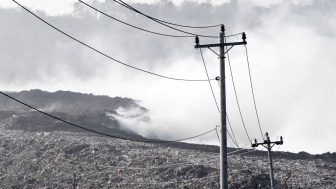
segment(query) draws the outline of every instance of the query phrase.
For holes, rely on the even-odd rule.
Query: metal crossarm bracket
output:
[[[245,42],[240,42],[230,43],[226,43],[212,44],[196,45],[195,44],[195,48],[201,48],[216,47],[221,47],[228,46],[241,45],[245,45],[247,44],[246,40]]]

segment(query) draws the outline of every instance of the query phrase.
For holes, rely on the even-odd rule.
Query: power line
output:
[[[217,129],[217,128],[216,126],[216,130],[215,130],[220,144],[220,139]]]
[[[118,63],[133,69],[147,73],[153,75],[163,78],[172,80],[187,81],[209,81],[207,80],[199,80],[189,79],[177,78],[169,77],[141,69],[130,65],[122,62],[96,49],[73,37],[57,28],[41,18],[23,6],[14,0],[13,0],[14,2],[31,14],[40,20],[54,29],[68,37],[81,44],[102,55]],[[214,80],[216,79],[212,79],[210,80]]]
[[[245,131],[250,143],[251,143],[251,138],[250,138],[248,133],[246,127],[242,114],[238,99],[237,93],[233,77],[233,74],[230,61],[229,54],[227,51],[228,61],[228,62],[230,70],[232,82],[233,86],[236,99],[236,100],[238,107],[240,115]],[[225,41],[226,43],[226,39],[225,37]],[[227,47],[226,48],[227,50]]]
[[[201,48],[200,47],[200,51],[204,66],[206,73],[209,83],[213,97],[217,108],[219,113],[220,113],[220,109],[217,102],[213,89],[210,81],[209,78],[208,72],[206,66],[202,52]]]
[[[117,3],[129,9],[146,17],[160,24],[177,31],[195,36],[199,36],[213,38],[220,38],[217,36],[209,36],[196,34],[188,32],[172,27],[165,24],[163,23],[165,23],[182,27],[197,28],[207,28],[210,26],[201,27],[197,27],[181,25],[175,24],[158,19],[147,15],[143,13],[126,3],[121,0],[119,2],[115,0],[113,0]],[[231,37],[236,36],[242,34],[242,33],[243,32],[235,34],[225,36],[227,37]],[[211,26],[209,27],[215,27],[220,26],[223,24],[220,24]]]
[[[196,34],[184,31],[173,27],[159,21],[151,17],[146,15],[132,7],[126,3],[120,0],[121,2],[121,3],[116,1],[114,2],[120,3],[118,4],[122,5],[127,8],[144,16],[162,25],[174,30],[187,34],[195,36],[198,36],[212,38],[218,38],[218,36],[211,36]]]
[[[121,2],[123,3],[117,2],[119,1],[113,0],[117,3],[125,7],[142,15],[154,20],[168,24],[177,26],[181,27],[192,28],[208,28],[217,27],[221,25],[221,24],[206,26],[192,26],[177,24],[173,23],[158,19],[143,13],[131,6],[122,1]]]
[[[165,34],[160,33],[156,32],[155,32],[141,28],[127,23],[109,15],[88,4],[80,0],[78,1],[80,2],[94,10],[106,16],[119,22],[134,28],[147,32],[158,35],[169,37],[175,37],[179,38],[184,37],[195,37],[191,35],[187,36],[181,36]]]
[[[244,45],[245,47],[247,60],[249,75],[251,87],[252,93],[254,104],[255,109],[257,118],[260,131],[261,134],[263,139],[264,139],[264,137],[262,133],[263,133],[261,127],[259,118],[257,109],[255,97],[252,83],[252,79],[250,69],[249,57],[248,56],[247,47],[248,46]]]
[[[214,93],[211,83],[209,79],[209,77],[205,62],[202,52],[201,48],[200,47],[200,51],[203,62],[207,77],[209,81],[209,83],[213,97],[217,108],[219,113],[220,113],[220,110],[216,99]],[[230,137],[234,144],[239,148],[237,141],[233,133],[233,131],[230,123],[229,121],[229,125],[230,127],[235,140],[234,141],[230,134],[228,130],[226,129],[228,134],[229,134]],[[227,114],[226,115],[228,118]],[[217,130],[216,131],[217,133]]]
[[[236,140],[233,140],[233,139],[231,135],[228,130],[227,131],[226,129],[227,133],[232,141],[237,147],[238,148],[239,148],[238,144]],[[216,126],[216,130],[215,130],[219,141],[220,143],[220,138],[217,131],[217,127],[219,127],[219,125]],[[231,125],[230,126],[231,128]]]
[[[238,143],[234,134],[228,115],[226,113],[227,120],[230,127],[232,134],[235,140],[235,141],[237,148],[239,148]],[[230,137],[232,137],[230,136]],[[232,139],[232,138],[231,139]]]
[[[0,94],[1,94],[19,103],[36,111],[40,113],[50,117],[54,119],[58,120],[71,126],[75,127],[91,132],[105,136],[109,137],[114,138],[131,141],[137,142],[156,143],[163,143],[174,142],[178,142],[194,138],[199,137],[214,131],[216,128],[201,134],[195,136],[177,140],[167,141],[154,139],[150,140],[139,140],[130,138],[126,138],[117,136],[111,135],[97,131],[83,127],[73,123],[69,122],[45,112],[31,106],[9,95],[1,91],[0,90]]]

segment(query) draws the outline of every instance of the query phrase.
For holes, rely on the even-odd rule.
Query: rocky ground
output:
[[[1,140],[0,169],[0,188],[73,188],[74,172],[76,176],[76,188],[219,188],[219,153],[197,150],[197,144],[192,150],[181,146],[176,148],[176,145],[134,142],[94,135],[86,133],[79,133],[59,131],[49,132],[26,132],[15,130],[5,130],[2,125],[0,136]],[[276,188],[322,188],[336,188],[336,164],[325,159],[304,158],[297,154],[287,154],[283,152],[274,153],[274,168],[276,183]],[[270,188],[267,157],[260,154],[255,155],[246,150],[242,152],[229,153],[229,188]]]

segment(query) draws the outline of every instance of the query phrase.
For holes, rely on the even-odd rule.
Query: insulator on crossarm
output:
[[[199,45],[199,39],[197,35],[195,38],[195,41],[196,45]]]
[[[242,34],[243,43],[244,42],[246,41],[246,35],[244,31]]]

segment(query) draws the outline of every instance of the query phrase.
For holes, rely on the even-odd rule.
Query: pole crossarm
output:
[[[253,146],[251,147],[258,147],[258,145],[261,145],[265,147],[266,148],[268,148],[263,145],[269,144],[273,144],[272,147],[275,145],[282,145],[283,143],[283,139],[281,135],[280,140],[281,141],[277,141],[271,142],[269,139],[268,134],[266,131],[267,140],[266,141],[265,139],[263,143],[257,143],[257,141],[255,138],[255,143],[251,145]]]
[[[200,45],[196,44],[195,47],[196,48],[202,48],[215,47],[219,47],[230,46],[241,45],[245,45],[248,43],[245,41],[241,42],[227,43],[212,44],[208,44]]]

